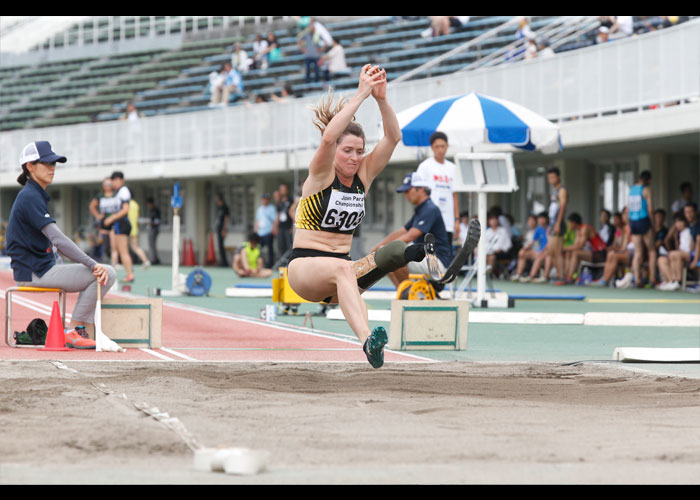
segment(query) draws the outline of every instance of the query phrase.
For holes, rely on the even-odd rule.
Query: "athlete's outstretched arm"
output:
[[[330,120],[323,133],[321,143],[314,156],[309,166],[309,172],[311,177],[321,177],[329,175],[333,170],[333,161],[337,142],[351,121],[362,103],[372,92],[373,88],[385,82],[385,74],[368,64],[361,69],[357,92],[343,108]]]
[[[401,131],[396,114],[386,98],[386,72],[382,68],[383,82],[372,89],[372,95],[375,99],[379,107],[382,118],[384,135],[372,152],[365,158],[365,165],[368,184],[371,183],[387,165],[393,153],[396,146],[402,139]]]

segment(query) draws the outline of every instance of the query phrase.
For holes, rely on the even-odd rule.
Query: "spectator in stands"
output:
[[[132,102],[127,102],[125,113],[120,117],[120,120],[137,121],[143,117],[142,113],[138,111],[134,103]]]
[[[659,256],[658,263],[659,270],[662,278],[662,283],[656,286],[657,289],[665,291],[673,291],[680,288],[680,282],[682,278],[682,269],[686,262],[690,262],[698,250],[694,248],[692,231],[683,212],[676,212],[674,215],[674,225],[678,236],[679,244],[677,249],[672,251],[667,255],[663,255]]]
[[[267,54],[268,64],[272,64],[281,60],[282,57],[280,45],[274,32],[271,31],[267,33],[266,41],[267,39]]]
[[[566,231],[565,214],[568,202],[568,191],[562,184],[560,170],[556,167],[550,167],[547,172],[547,179],[552,189],[548,212],[549,220],[548,241],[547,248],[550,258],[545,265],[545,279],[549,278],[552,264],[556,267],[558,277],[560,282],[565,279],[564,257],[562,252],[563,238]]]
[[[287,83],[282,87],[279,96],[274,93],[270,94],[270,99],[275,102],[284,102],[288,101],[291,97],[295,97],[293,91],[291,84]]]
[[[599,218],[600,222],[598,233],[605,243],[606,247],[610,247],[613,243],[615,236],[615,226],[610,222],[611,216],[610,212],[605,209],[601,209]]]
[[[537,50],[537,57],[543,59],[551,58],[555,56],[555,52],[550,46],[549,40],[543,38],[539,40]]]
[[[459,239],[459,201],[457,195],[452,188],[456,165],[445,157],[449,146],[447,135],[442,132],[436,131],[429,138],[431,150],[434,156],[421,162],[416,171],[431,183],[430,197],[440,210],[448,236],[450,249],[454,239]]]
[[[317,29],[313,22],[297,36],[299,48],[304,56],[304,63],[306,78],[306,83],[316,82],[320,82],[320,75],[319,60],[323,51],[325,46]]]
[[[652,204],[651,175],[650,171],[642,171],[638,180],[630,189],[628,218],[630,222],[631,236],[634,247],[634,256],[632,264],[632,269],[634,281],[639,288],[643,286],[641,274],[641,269],[646,249],[648,257],[649,275],[652,285],[656,275],[656,258],[655,233],[652,221],[653,208]]]
[[[242,74],[247,73],[254,61],[248,55],[239,42],[236,42],[231,56],[231,66],[236,69]]]
[[[328,47],[332,46],[334,40],[327,28],[314,17],[312,17],[311,20],[315,30],[319,35],[324,46],[324,47]]]
[[[524,55],[524,59],[528,60],[536,58],[538,54],[538,50],[537,43],[535,38],[528,38],[526,42],[526,46]]]
[[[519,16],[518,19],[518,27],[516,31],[516,39],[523,39],[527,40],[537,38],[534,32],[531,28],[529,24],[529,19],[525,16]]]
[[[568,259],[565,280],[555,282],[555,285],[573,284],[575,274],[581,261],[596,263],[606,262],[606,257],[607,245],[595,230],[592,225],[583,223],[582,218],[578,213],[574,212],[569,215],[567,219],[571,228],[576,232],[576,238],[572,246],[567,247],[568,253]]]
[[[276,235],[274,226],[277,218],[277,211],[275,206],[271,202],[271,194],[265,192],[261,199],[261,204],[256,211],[255,222],[255,232],[260,238],[261,252],[263,247],[267,247],[267,252],[266,267],[272,268],[274,264],[274,247],[273,240]]]
[[[672,203],[671,208],[672,214],[683,210],[684,206],[688,203],[693,202],[693,193],[692,184],[687,181],[683,181],[680,186],[681,197],[677,200]]]
[[[351,70],[346,62],[344,49],[337,39],[333,41],[333,46],[320,58],[319,63],[323,68],[324,78],[325,81],[329,81],[340,76],[346,76],[350,75]]]
[[[217,193],[215,197],[215,203],[217,206],[217,210],[215,224],[218,245],[219,255],[219,265],[222,267],[228,267],[228,262],[224,243],[227,233],[230,217],[230,210],[221,193]]]
[[[278,190],[279,194],[279,199],[276,203],[277,213],[275,224],[277,228],[278,250],[281,256],[285,254],[292,247],[293,235],[293,231],[292,220],[289,212],[292,202],[289,195],[289,187],[285,184],[281,184]]]
[[[241,93],[245,90],[242,78],[240,74],[236,69],[232,67],[230,63],[227,62],[222,65],[220,72],[210,74],[210,87],[211,93],[210,106],[227,106],[229,102],[232,93]]]
[[[528,263],[532,261],[531,271],[534,267],[534,263],[544,252],[547,242],[547,232],[548,218],[546,213],[543,212],[538,215],[529,215],[527,223],[529,230],[526,235],[523,247],[519,250],[517,264],[515,272],[511,277],[511,281],[517,281],[519,280],[523,282],[530,281],[531,278],[523,276],[523,273]],[[541,265],[543,257],[539,259]],[[539,268],[539,265],[535,270],[535,274]]]
[[[249,277],[253,277],[266,278],[272,276],[272,269],[265,268],[263,262],[263,258],[261,257],[260,238],[257,234],[253,232],[249,236],[247,241],[235,252],[232,266],[237,275],[242,278]]]
[[[431,33],[432,37],[436,37],[450,34],[450,20],[449,16],[428,16],[431,24]]]
[[[159,265],[160,262],[157,251],[157,239],[159,232],[161,220],[161,215],[160,210],[157,206],[153,197],[149,197],[147,200],[148,215],[149,221],[149,242],[150,260],[155,265]]]
[[[263,38],[261,34],[257,34],[253,43],[253,59],[252,68],[257,69],[266,70],[268,66],[268,44],[267,39]]]
[[[610,29],[605,26],[600,26],[598,30],[598,33],[595,39],[595,44],[600,44],[605,43],[609,41],[609,30]]]
[[[613,16],[613,23],[609,30],[609,39],[614,40],[623,38],[628,37],[632,35],[634,31],[634,25],[633,16]]]
[[[621,215],[620,221],[620,226],[617,230],[615,236],[615,241],[612,246],[607,251],[605,264],[602,277],[599,279],[589,284],[592,286],[604,287],[608,285],[617,272],[619,265],[630,266],[632,258],[633,247],[630,248],[631,242],[626,206]]]

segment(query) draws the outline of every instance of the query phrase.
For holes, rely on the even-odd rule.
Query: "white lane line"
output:
[[[190,361],[200,361],[197,359],[181,353],[169,348],[161,347],[161,350],[167,352],[167,353],[184,359]]]
[[[174,359],[169,357],[150,349],[146,348],[141,348],[140,350],[146,353],[154,356],[167,361],[177,361]]]

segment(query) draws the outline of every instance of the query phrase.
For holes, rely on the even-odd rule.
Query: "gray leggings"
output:
[[[48,288],[60,288],[70,293],[79,292],[78,300],[72,314],[72,321],[93,324],[97,297],[97,283],[96,278],[88,268],[81,264],[63,264],[55,265],[41,277],[32,274],[32,282],[17,282],[17,286],[36,286]],[[116,272],[111,266],[103,265],[107,270],[108,274],[107,285],[101,287],[101,293],[102,299],[115,282],[116,278]]]

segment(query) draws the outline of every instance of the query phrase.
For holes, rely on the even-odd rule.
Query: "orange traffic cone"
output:
[[[206,259],[206,265],[215,265],[217,261],[216,256],[214,245],[214,236],[213,232],[209,232],[209,238],[208,249]]]
[[[193,243],[191,239],[187,239],[189,240],[185,240],[185,247],[183,259],[183,266],[196,266],[196,260],[194,254],[193,247]]]
[[[44,351],[68,351],[73,349],[65,347],[65,334],[62,322],[58,301],[54,301],[53,307],[46,339],[44,348],[37,349]]]

